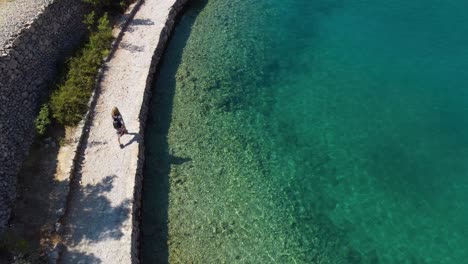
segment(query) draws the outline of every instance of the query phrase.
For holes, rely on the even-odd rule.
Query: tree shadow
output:
[[[85,240],[89,243],[93,243],[108,239],[118,240],[123,236],[122,227],[130,212],[130,200],[126,200],[116,206],[112,206],[111,201],[105,196],[113,190],[113,180],[118,177],[115,175],[110,175],[105,177],[102,181],[94,185],[88,184],[84,186],[78,186],[79,190],[75,191],[76,196],[71,199],[80,201],[76,204],[80,205],[69,209],[67,220],[73,219],[75,221],[66,221],[65,232],[63,232],[69,236],[64,238],[68,245],[74,246]],[[67,261],[70,259],[70,256],[66,255]],[[92,227],[89,223],[93,223]]]
[[[144,47],[142,46],[133,45],[129,43],[125,42],[122,42],[118,45],[122,48],[129,51],[131,53],[143,52],[144,51]]]
[[[126,30],[126,31],[130,32],[134,32],[136,27],[139,26],[147,26],[154,25],[154,21],[153,21],[150,19],[133,19]]]
[[[153,20],[149,19],[134,19],[131,23],[132,26],[147,25],[153,25],[155,24]]]
[[[46,138],[38,138],[33,144],[27,158],[23,164],[17,176],[17,194],[10,218],[8,227],[4,234],[9,245],[4,249],[7,255],[18,253],[20,251],[27,254],[33,263],[39,259],[43,249],[43,246],[49,242],[50,234],[54,232],[54,225],[60,214],[60,209],[63,204],[61,197],[56,190],[61,190],[70,184],[68,180],[60,181],[55,179],[58,163],[59,144],[58,139],[63,137],[65,133],[64,128],[57,126],[53,126],[49,131]],[[6,239],[2,235],[1,240]]]
[[[141,241],[140,256],[142,263],[168,263],[169,258],[168,239],[168,229],[169,185],[169,176],[171,164],[181,164],[192,160],[188,158],[170,156],[167,138],[172,116],[173,102],[176,84],[175,75],[182,58],[182,53],[190,35],[192,27],[198,15],[206,4],[208,0],[203,0],[196,3],[188,3],[185,11],[180,13],[185,15],[180,19],[169,42],[156,73],[156,82],[152,89],[153,95],[150,102],[150,109],[146,126],[145,149],[145,158],[142,201]]]
[[[67,263],[70,264],[76,264],[89,263],[98,264],[102,263],[102,260],[98,258],[93,254],[86,254],[81,252],[66,250],[66,248],[64,253],[68,256]]]
[[[55,244],[61,240],[57,232],[55,224],[63,216],[68,190],[71,184],[68,179],[59,180],[56,176],[59,166],[59,139],[64,137],[65,131],[60,127],[53,127],[46,138],[36,140],[31,149],[27,159],[24,163],[18,175],[17,195],[14,207],[9,222],[9,226],[5,233],[0,237],[0,263],[13,263],[13,258],[18,257],[17,263],[23,262],[28,263],[46,263],[49,252],[44,251],[49,248],[53,248]],[[92,242],[107,238],[118,239],[122,236],[121,227],[129,212],[130,208],[128,200],[115,207],[111,206],[110,202],[104,195],[112,190],[112,180],[116,177],[112,175],[95,185],[87,185],[80,188],[75,186],[78,191],[74,198],[83,200],[86,206],[80,215],[83,219],[78,226],[72,227],[75,236],[68,242],[73,245],[85,239]],[[93,255],[75,251],[65,251],[67,255],[67,263],[101,263],[100,259]],[[85,221],[89,220],[90,216],[106,218],[108,222],[104,222],[95,228],[91,228]],[[90,142],[89,147],[106,144],[106,142]],[[118,215],[113,219],[108,219],[111,214]]]

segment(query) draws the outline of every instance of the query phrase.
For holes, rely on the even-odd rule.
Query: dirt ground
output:
[[[43,253],[44,248],[53,246],[60,240],[58,236],[54,234],[55,225],[60,208],[66,198],[66,190],[69,180],[65,178],[61,168],[73,159],[71,151],[67,151],[70,138],[73,134],[74,130],[70,128],[67,132],[62,128],[57,126],[50,129],[49,134],[43,138],[37,139],[31,148],[30,153],[21,170],[18,175],[17,190],[17,198],[10,219],[8,228],[2,240],[7,244],[4,248],[9,252],[0,252],[0,263],[8,259],[11,260],[13,253],[23,255],[33,263],[40,263],[46,259]]]

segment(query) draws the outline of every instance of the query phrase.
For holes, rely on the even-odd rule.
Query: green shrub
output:
[[[84,91],[76,90],[68,85],[65,84],[52,94],[51,100],[51,104],[54,118],[62,125],[74,125],[81,121],[83,115],[86,111],[88,106],[87,105],[88,100],[91,93]]]
[[[124,10],[129,6],[129,2],[127,1],[121,0],[119,3],[119,5],[121,9],[122,10]]]
[[[40,109],[39,113],[35,121],[35,126],[37,133],[39,136],[43,136],[46,132],[48,127],[51,123],[49,107],[48,104],[43,104]]]
[[[93,9],[99,11],[120,12],[124,11],[134,0],[84,0],[82,1],[92,6]]]
[[[96,15],[95,11],[93,11],[86,15],[85,16],[83,22],[87,27],[89,31],[92,31],[94,27],[95,23],[95,19]]]
[[[112,4],[112,5],[111,9],[122,13],[129,7],[131,3],[135,2],[135,0],[121,0],[119,1],[115,0]]]
[[[53,116],[61,125],[76,125],[82,118],[88,107],[88,102],[94,88],[95,80],[98,70],[102,63],[102,59],[109,53],[109,48],[112,38],[112,30],[107,13],[98,20],[97,30],[90,34],[89,40],[79,55],[74,57],[69,60],[69,71],[66,76],[65,80],[51,96],[51,107]]]
[[[84,0],[82,1],[91,5],[96,8],[101,8],[107,6],[109,6],[111,4],[111,0]]]
[[[31,249],[28,241],[22,238],[15,233],[11,230],[7,229],[0,237],[0,251],[4,251],[8,252],[13,253],[16,255],[24,255],[30,253]]]

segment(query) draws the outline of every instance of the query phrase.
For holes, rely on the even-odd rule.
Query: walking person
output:
[[[113,127],[115,128],[118,136],[118,141],[120,148],[124,147],[122,143],[121,145],[120,138],[120,137],[126,133],[127,133],[126,127],[121,114],[117,107],[114,107],[112,110]]]

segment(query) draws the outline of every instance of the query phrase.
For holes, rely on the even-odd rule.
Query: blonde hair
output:
[[[119,116],[120,114],[120,113],[117,107],[113,107],[112,112],[112,116]]]

